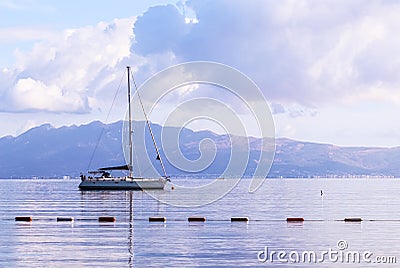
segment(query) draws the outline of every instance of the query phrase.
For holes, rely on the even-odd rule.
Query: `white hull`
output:
[[[79,184],[79,188],[83,190],[126,190],[159,189],[163,189],[166,183],[166,179],[162,178],[157,179],[153,178],[138,178],[120,177],[118,178],[93,178],[84,180]]]

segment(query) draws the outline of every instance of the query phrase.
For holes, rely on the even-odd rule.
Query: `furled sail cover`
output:
[[[114,170],[129,170],[129,169],[128,165],[124,165],[122,166],[118,166],[108,167],[100,168],[97,170],[101,171]]]

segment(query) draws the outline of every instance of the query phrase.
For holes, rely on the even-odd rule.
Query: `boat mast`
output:
[[[129,122],[128,123],[129,127],[128,132],[129,130],[129,166],[128,164],[129,172],[129,177],[132,177],[133,161],[133,153],[132,134],[132,124],[131,105],[131,97],[130,78],[130,66],[127,66],[128,86],[128,111],[129,115],[128,118]]]

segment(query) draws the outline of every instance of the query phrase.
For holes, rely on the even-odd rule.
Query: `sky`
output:
[[[95,120],[108,121],[119,120],[124,113],[126,98],[122,93],[115,94],[127,65],[132,66],[138,85],[166,67],[189,61],[213,61],[232,66],[246,75],[256,83],[266,98],[273,114],[276,136],[306,141],[329,143],[345,146],[400,146],[400,34],[400,2],[388,0],[319,1],[287,0],[276,1],[262,0],[240,1],[219,0],[163,1],[92,1],[0,0],[0,136],[18,135],[32,127],[47,123],[57,126],[85,124]],[[112,99],[116,96],[116,112],[108,114]]]

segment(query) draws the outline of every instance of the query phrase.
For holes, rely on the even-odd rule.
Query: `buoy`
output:
[[[32,217],[28,216],[17,216],[16,218],[15,216],[15,221],[19,221],[30,222],[32,221]]]
[[[231,222],[248,222],[249,220],[249,218],[247,217],[232,217],[231,220]]]
[[[115,222],[116,220],[116,218],[115,217],[103,216],[98,218],[99,222]]]
[[[57,217],[57,221],[60,222],[70,222],[74,221],[74,218],[72,217]]]
[[[360,218],[345,218],[344,221],[347,222],[360,222],[363,220]]]
[[[166,222],[166,217],[149,217],[149,222]]]
[[[290,217],[292,218],[287,218],[286,221],[289,222],[303,222],[304,220],[304,218],[299,218],[301,217],[295,218],[297,217]]]
[[[205,222],[206,220],[206,218],[204,217],[189,217],[188,220],[190,222]]]

